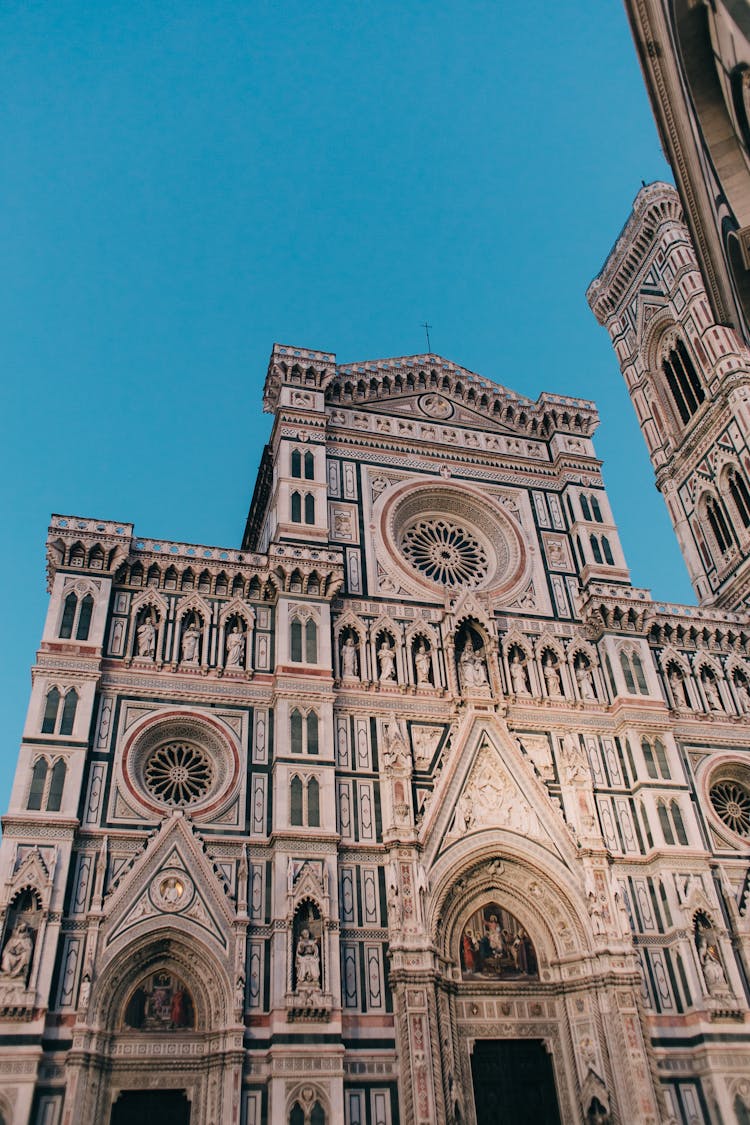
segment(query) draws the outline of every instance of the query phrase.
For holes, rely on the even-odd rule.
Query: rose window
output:
[[[152,795],[160,801],[175,806],[189,805],[201,799],[212,785],[214,773],[210,757],[199,747],[187,742],[171,742],[154,749],[145,764],[143,777],[146,786]]]
[[[471,586],[480,584],[488,574],[488,553],[477,538],[464,529],[444,518],[421,519],[405,530],[400,543],[401,552],[411,565],[432,581],[451,586]]]
[[[709,794],[711,802],[716,813],[725,825],[739,835],[746,837],[750,836],[750,789],[739,781],[735,779],[723,779],[712,786]]]

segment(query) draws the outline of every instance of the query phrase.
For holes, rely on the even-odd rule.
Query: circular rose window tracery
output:
[[[709,792],[710,800],[717,815],[726,826],[739,835],[750,838],[750,788],[737,779],[727,778],[714,783],[711,787]]]
[[[156,799],[173,806],[187,806],[203,798],[211,787],[214,772],[210,759],[200,747],[186,742],[170,742],[152,751],[144,766],[144,780],[147,788]]]
[[[419,519],[404,531],[399,546],[403,555],[412,566],[433,581],[450,586],[476,586],[483,582],[488,572],[488,552],[471,532],[444,518]]]

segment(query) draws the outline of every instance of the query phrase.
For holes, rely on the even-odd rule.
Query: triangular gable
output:
[[[185,817],[178,814],[165,821],[156,835],[104,903],[105,921],[101,931],[106,949],[126,935],[134,935],[145,927],[152,931],[161,924],[169,924],[174,917],[205,938],[213,939],[223,950],[227,949],[227,933],[231,931],[234,914],[225,892],[225,886]]]
[[[547,790],[501,720],[494,716],[470,714],[454,739],[449,762],[444,769],[420,831],[426,859],[432,864],[438,856],[468,835],[490,829],[501,829],[531,839],[552,851],[569,866],[573,866],[576,852],[559,809],[554,807]]]

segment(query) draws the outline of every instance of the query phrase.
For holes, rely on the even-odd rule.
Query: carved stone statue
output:
[[[515,652],[510,665],[510,674],[513,691],[516,696],[527,696],[530,694],[528,686],[528,679],[525,664],[521,662],[517,651]]]
[[[388,642],[385,637],[377,651],[377,656],[379,668],[379,678],[380,682],[387,682],[395,680],[395,656],[393,647]]]
[[[197,624],[193,621],[182,634],[181,651],[182,660],[186,663],[197,663],[199,655],[200,630]]]
[[[425,645],[424,641],[420,641],[415,656],[415,665],[418,685],[425,685],[430,683],[431,661],[430,655]]]
[[[311,935],[307,928],[302,928],[297,944],[295,961],[297,988],[314,989],[320,987],[320,955],[317,942]]]
[[[341,661],[342,677],[352,679],[358,679],[358,672],[357,649],[354,639],[350,633],[345,641],[341,651]]]
[[[232,630],[227,637],[227,651],[226,668],[242,669],[243,665],[243,659],[245,651],[245,634],[236,623]]]
[[[82,978],[79,993],[78,1008],[85,1011],[88,1007],[91,989],[91,975],[87,969]]]
[[[33,951],[33,940],[32,933],[27,923],[21,919],[16,925],[3,951],[0,961],[0,974],[15,979],[26,979],[31,962]]]
[[[735,690],[741,711],[746,714],[750,714],[750,693],[746,681],[740,677],[736,677],[734,681]]]
[[[551,655],[547,652],[543,666],[543,672],[546,684],[548,698],[562,698],[562,690],[559,672],[553,661]]]
[[[675,708],[678,709],[682,706],[689,706],[683,676],[673,665],[668,676]]]
[[[563,768],[563,777],[565,781],[570,782],[580,779],[588,779],[588,771],[576,736],[569,732],[564,735],[561,741],[561,764]]]
[[[695,942],[699,960],[707,990],[711,996],[725,997],[731,995],[724,970],[718,954],[715,936],[712,929],[705,919],[696,921],[695,932]]]
[[[716,683],[712,676],[707,673],[701,676],[705,697],[710,710],[715,711],[722,711],[723,709]]]
[[[474,812],[472,800],[468,793],[464,792],[459,798],[457,802],[454,823],[454,832],[461,833],[468,831],[472,826],[474,822]]]
[[[459,676],[461,687],[465,690],[478,687],[485,687],[487,683],[487,671],[482,649],[475,649],[471,641],[467,640],[459,659]]]
[[[591,669],[582,663],[576,668],[575,674],[581,700],[596,700]]]
[[[152,620],[147,617],[137,629],[137,655],[143,657],[153,659],[155,655],[155,648],[156,630]]]

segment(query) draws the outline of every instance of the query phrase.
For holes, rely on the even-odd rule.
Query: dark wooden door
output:
[[[184,1090],[157,1090],[153,1091],[123,1091],[113,1106],[111,1117],[111,1125],[190,1125],[190,1105]]]
[[[477,1125],[560,1125],[560,1120],[551,1059],[542,1042],[538,1040],[477,1040],[472,1055],[472,1073]]]

